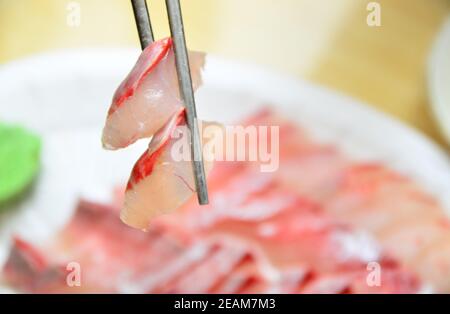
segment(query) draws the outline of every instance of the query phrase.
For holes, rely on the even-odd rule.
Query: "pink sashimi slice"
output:
[[[234,293],[248,293],[253,292],[258,293],[262,293],[269,290],[272,285],[268,277],[260,260],[260,256],[254,256],[249,254],[232,270],[230,271],[229,275],[219,282],[216,285],[210,292],[215,293],[227,294]]]
[[[416,293],[420,290],[420,285],[417,277],[411,275],[404,271],[396,265],[388,262],[380,261],[380,268],[382,269],[379,282],[374,282],[368,281],[368,272],[364,269],[360,269],[342,270],[338,272],[321,274],[314,274],[303,284],[297,292],[308,294],[328,294],[332,293],[349,294],[386,294],[409,293]]]
[[[9,283],[22,290],[32,292],[50,292],[61,287],[58,283],[65,278],[65,269],[61,267],[53,266],[42,253],[27,242],[17,237],[13,241],[13,246],[9,258],[4,266],[3,272],[4,276]]]
[[[142,53],[132,70],[116,91],[111,104],[103,131],[102,141],[105,148],[114,150],[126,147],[141,138],[150,137],[162,127],[179,108],[183,105],[179,95],[176,70],[171,38],[167,38],[155,42],[147,47]],[[189,56],[194,90],[201,86],[201,72],[205,59],[205,54],[197,52],[190,52]]]
[[[391,253],[392,256],[400,256],[410,267],[414,267],[416,263],[416,258],[429,247],[449,234],[450,226],[446,226],[443,222],[443,220],[439,220],[433,217],[426,218],[424,217],[415,217],[412,215],[409,219],[405,219],[392,224],[379,232],[379,241],[384,244],[386,251]]]
[[[162,214],[166,214],[178,208],[192,196],[196,191],[191,159],[190,146],[186,140],[188,137],[184,109],[180,108],[164,128],[157,132],[150,143],[149,148],[136,163],[133,169],[126,189],[124,207],[121,213],[121,220],[130,226],[140,229],[147,229],[151,219]],[[219,124],[204,122],[204,129],[212,130],[216,133],[203,132],[204,164],[207,175],[212,168],[214,151],[207,150],[205,145],[210,145],[221,136],[223,129]],[[182,149],[182,143],[186,144]]]
[[[168,286],[164,292],[171,293],[207,293],[212,291],[216,285],[226,278],[229,274],[234,269],[251,255],[248,247],[245,242],[241,243],[239,239],[227,238],[216,239],[212,238],[211,240],[215,247],[208,256],[192,267],[187,271],[181,274]]]
[[[348,162],[333,148],[324,146],[309,147],[310,148],[295,156],[290,157],[281,161],[277,176],[281,183],[288,188],[302,195],[319,202],[327,199],[335,192],[339,185]]]
[[[12,250],[3,270],[4,278],[8,284],[26,292],[45,293],[113,293],[122,292],[147,293],[154,285],[150,279],[166,265],[170,265],[185,254],[188,243],[174,236],[170,235],[162,229],[154,228],[150,233],[144,233],[128,227],[122,223],[117,216],[117,209],[110,206],[81,201],[74,216],[66,227],[56,236],[52,242],[38,249],[19,238],[14,241]],[[66,281],[71,270],[67,270],[67,265],[74,262],[78,263],[81,271],[80,286],[69,286]],[[173,272],[166,271],[166,276],[173,276]]]

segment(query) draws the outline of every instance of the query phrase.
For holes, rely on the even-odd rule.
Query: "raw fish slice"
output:
[[[117,149],[126,147],[141,138],[150,137],[159,130],[182,105],[179,94],[176,71],[171,39],[167,38],[155,42],[147,47],[142,53],[133,69],[116,91],[108,114],[103,132],[102,141],[105,148],[110,149]],[[201,73],[205,57],[203,53],[191,52],[189,56],[194,90],[201,86]]]
[[[421,278],[425,279],[441,292],[449,291],[450,286],[446,283],[450,270],[449,255],[450,247],[445,245],[438,245],[432,243],[440,243],[450,238],[450,223],[436,200],[421,190],[418,186],[408,179],[379,165],[358,165],[348,169],[342,185],[332,197],[326,202],[325,207],[338,221],[346,221],[352,225],[372,232],[389,254],[396,258],[404,265],[419,274]]]
[[[355,226],[360,226],[377,236],[382,234],[385,229],[394,224],[400,225],[402,221],[412,222],[411,217],[418,220],[443,219],[442,213],[438,212],[436,207],[411,201],[407,194],[403,194],[399,192],[398,196],[393,195],[383,197],[379,195],[366,200],[360,203],[356,206],[347,200],[343,203],[339,200],[339,204],[331,202],[326,207],[339,222],[346,222]]]
[[[428,247],[433,243],[449,234],[449,226],[445,224],[443,220],[437,219],[433,217],[423,218],[412,215],[410,218],[400,221],[394,222],[378,232],[378,238],[383,245],[386,251],[392,255],[399,256],[407,264],[412,268],[416,262],[415,258]]]
[[[183,107],[171,119],[164,128],[158,131],[150,143],[149,148],[136,163],[132,171],[126,190],[124,207],[121,213],[122,221],[132,227],[144,230],[148,228],[151,219],[160,215],[169,213],[185,203],[195,192],[195,187],[190,150],[184,112]],[[223,128],[217,124],[211,123],[204,123],[204,128],[214,132],[203,132],[203,139],[205,172],[208,174],[212,167],[213,163],[214,152],[205,148],[210,145],[222,135]],[[184,156],[179,155],[182,142],[186,144],[183,148]]]
[[[176,280],[166,292],[175,293],[207,293],[211,291],[215,285],[222,280],[250,254],[248,246],[237,239],[229,238],[211,239],[217,248],[208,256],[203,260],[189,269],[190,270],[178,275]]]
[[[37,249],[22,240],[16,240],[9,258],[3,271],[6,282],[24,291],[42,293],[68,293],[97,292],[112,293],[123,292],[144,293],[148,291],[153,282],[147,279],[164,266],[170,264],[185,254],[187,245],[183,240],[168,234],[165,230],[153,228],[151,232],[145,233],[135,230],[124,225],[117,216],[118,210],[110,207],[82,201],[79,206],[72,220],[56,238],[54,242],[38,251]],[[80,265],[81,275],[81,286],[68,286],[66,280],[68,273],[67,267],[70,262],[75,262]]]
[[[174,260],[179,259],[185,252],[187,244],[184,238],[182,239],[168,235],[162,227],[156,226],[148,233],[143,233],[128,227],[121,222],[118,216],[119,210],[106,206],[101,206],[90,203],[82,202],[75,217],[60,236],[59,250],[64,252],[69,248],[69,252],[65,254],[65,259],[79,262],[82,266],[84,283],[91,282],[101,286],[103,290],[122,292],[130,292],[143,293],[148,291],[149,283],[142,279]],[[151,258],[158,253],[158,259]]]
[[[7,283],[22,291],[48,293],[60,291],[65,287],[61,284],[65,281],[66,273],[65,269],[61,266],[54,264],[45,257],[44,254],[25,241],[16,237],[14,240],[10,255],[3,269],[3,276]]]
[[[380,261],[380,283],[368,281],[368,276],[369,272],[364,269],[346,270],[342,270],[338,272],[312,275],[310,279],[302,285],[303,286],[297,291],[301,293],[312,294],[378,294],[382,293],[386,294],[405,293],[417,293],[421,287],[416,277],[406,272],[396,265],[386,262]]]
[[[217,222],[230,217],[262,217],[282,209],[285,203],[289,203],[290,199],[282,199],[282,195],[276,199],[278,204],[268,204],[264,206],[249,208],[248,206],[244,212],[242,206],[249,198],[269,192],[274,185],[273,175],[269,173],[262,173],[250,167],[226,167],[226,171],[219,170],[225,165],[231,165],[227,163],[219,163],[212,171],[214,176],[209,181],[210,204],[203,206],[198,206],[197,200],[193,198],[187,203],[177,210],[174,214],[160,218],[167,223],[176,226],[181,218],[184,228],[198,231],[203,230],[207,230]]]
[[[439,219],[444,219],[445,215],[436,200],[424,192],[414,183],[405,177],[376,164],[362,164],[349,167],[344,172],[341,184],[330,198],[324,201],[325,208],[336,218],[365,228],[378,235],[386,228],[393,224],[400,224],[405,221],[412,222],[411,217],[418,220]]]
[[[280,274],[277,285],[274,290],[268,292],[281,293],[298,293],[298,287],[302,285],[306,281],[307,281],[310,276],[312,272],[310,265],[304,264],[299,263],[299,264],[293,266],[285,267],[280,269]]]
[[[340,185],[345,170],[348,166],[348,162],[340,156],[336,149],[326,146],[314,146],[298,154],[292,155],[288,158],[283,160],[277,173],[277,179],[286,187],[308,198],[319,202],[326,200],[333,195]]]
[[[270,282],[267,283],[258,276],[254,275],[255,276],[248,277],[248,279],[244,282],[242,286],[237,289],[235,293],[240,294],[259,294],[270,293],[273,287],[272,283]]]
[[[362,239],[342,226],[334,224],[324,215],[312,208],[297,202],[297,207],[287,208],[275,216],[257,220],[242,220],[230,218],[218,223],[212,227],[210,232],[238,235],[262,249],[273,264],[278,267],[284,267],[301,264],[310,265],[319,271],[334,269],[338,267],[352,267],[360,265],[369,258],[378,259],[378,251],[370,247],[369,240]],[[352,251],[349,247],[361,247],[361,252]]]
[[[311,294],[343,294],[347,293],[353,279],[354,275],[346,273],[330,273],[332,274],[317,275],[315,274],[311,275],[311,278],[301,285],[301,288],[296,293]]]
[[[162,265],[159,270],[148,276],[148,279],[143,279],[152,285],[147,285],[148,288],[147,293],[169,293],[175,291],[174,286],[180,277],[189,272],[216,252],[218,248],[216,244],[207,240],[200,239],[186,248],[185,252],[178,258],[173,260],[169,263]]]
[[[225,294],[250,293],[250,286],[252,286],[251,290],[255,293],[262,293],[267,290],[269,290],[271,283],[265,279],[262,272],[258,272],[258,270],[254,264],[248,262],[240,266],[222,281],[219,286],[212,290],[212,293]]]
[[[409,180],[379,165],[368,164],[366,165],[359,165],[350,167],[345,171],[342,182],[332,197],[325,201],[325,208],[339,220],[348,222],[365,228],[376,234],[389,225],[398,221],[403,221],[411,217],[419,219],[425,219],[433,217],[443,217],[443,213],[436,201],[421,191],[418,187]]]
[[[216,285],[210,292],[215,293],[227,294],[232,293],[261,293],[270,291],[274,284],[274,278],[273,274],[278,272],[274,268],[269,265],[268,262],[262,254],[259,254],[253,250],[248,252],[248,254],[230,271],[229,275],[219,282]]]

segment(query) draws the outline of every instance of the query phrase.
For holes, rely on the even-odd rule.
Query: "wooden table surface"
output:
[[[372,1],[359,0],[183,0],[183,6],[185,23],[190,47],[231,58],[262,64],[332,88],[361,100],[412,125],[443,145],[443,140],[430,113],[426,84],[426,62],[432,43],[443,21],[450,13],[450,0],[378,0],[381,7],[381,27],[368,27],[366,20],[368,13],[367,4]],[[60,48],[105,46],[139,46],[129,0],[0,0],[0,63],[37,53]],[[169,34],[163,0],[148,0],[157,37]],[[79,23],[73,23],[74,6],[79,9]]]

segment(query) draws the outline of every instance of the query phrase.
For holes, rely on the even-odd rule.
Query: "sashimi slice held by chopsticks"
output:
[[[179,94],[177,76],[172,41],[169,37],[155,42],[148,46],[142,53],[131,71],[115,92],[107,117],[102,136],[102,141],[105,148],[114,150],[126,147],[141,138],[150,137],[160,129],[183,104]],[[195,90],[202,84],[201,73],[205,60],[205,54],[197,52],[190,52],[189,56],[193,86]]]
[[[134,166],[126,190],[124,205],[121,215],[122,221],[131,226],[140,229],[147,229],[151,219],[159,215],[169,213],[179,207],[193,195],[196,190],[192,165],[188,131],[183,108],[178,111],[164,127],[155,134],[148,148]],[[221,138],[223,129],[219,124],[204,122],[205,129],[203,142],[205,167],[206,174],[210,171],[213,163],[214,151],[206,149],[207,146],[214,148],[213,142]]]

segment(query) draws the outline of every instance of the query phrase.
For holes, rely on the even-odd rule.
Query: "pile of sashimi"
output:
[[[180,97],[171,38],[152,43],[144,50],[131,71],[116,91],[106,119],[102,140],[105,149],[123,149],[141,139],[148,139],[149,145],[132,169],[128,183],[114,191],[109,204],[101,204],[81,199],[73,217],[52,241],[36,247],[20,237],[15,237],[2,277],[7,285],[19,291],[37,293],[344,293],[401,293],[450,292],[450,223],[441,204],[416,182],[382,164],[353,161],[333,145],[319,143],[299,126],[267,107],[236,124],[246,126],[277,127],[279,138],[279,167],[273,171],[261,171],[260,160],[227,160],[216,158],[220,140],[227,135],[227,128],[215,122],[197,121],[204,126],[212,126],[214,131],[202,135],[210,203],[205,206],[198,206],[191,160],[178,158],[179,140],[184,136],[189,141],[183,102]],[[189,55],[194,89],[200,87],[205,55],[192,51]],[[190,145],[184,145],[182,155],[190,156]],[[251,155],[253,147],[249,145],[247,153]]]

